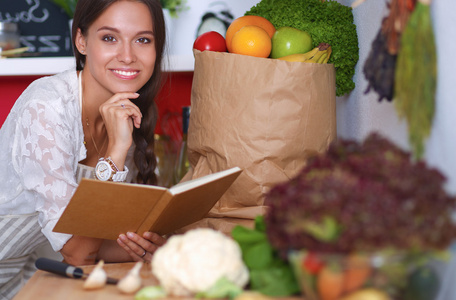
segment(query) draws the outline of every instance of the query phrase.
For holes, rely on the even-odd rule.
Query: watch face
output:
[[[110,179],[111,177],[112,171],[111,167],[108,162],[104,161],[99,161],[96,166],[95,171],[96,176],[99,180],[104,181],[106,181]]]

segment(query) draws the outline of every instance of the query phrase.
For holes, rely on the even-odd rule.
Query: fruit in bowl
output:
[[[405,253],[383,252],[369,254],[363,253],[340,254],[318,253],[305,250],[289,252],[288,259],[293,268],[302,293],[306,300],[355,300],[359,299],[374,300],[386,300],[399,299],[403,300],[434,299],[437,294],[440,283],[436,273],[431,267],[425,266]]]

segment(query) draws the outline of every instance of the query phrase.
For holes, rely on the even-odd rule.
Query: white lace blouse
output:
[[[5,122],[0,130],[0,160],[2,164],[0,171],[0,217],[6,215],[24,215],[38,212],[38,221],[41,227],[41,232],[50,242],[55,251],[59,251],[72,235],[51,232],[78,185],[78,162],[86,158],[86,149],[83,143],[84,139],[83,130],[81,122],[81,111],[78,98],[78,78],[75,70],[69,70],[53,76],[40,78],[32,83],[17,100]],[[130,168],[131,158],[127,158],[127,163]]]

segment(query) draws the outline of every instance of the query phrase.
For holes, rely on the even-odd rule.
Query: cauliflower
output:
[[[233,283],[242,288],[248,283],[249,277],[248,270],[242,259],[242,252],[237,242],[220,232],[206,228],[200,228],[191,230],[181,235],[172,236],[167,243],[157,250],[154,255],[152,261],[152,271],[154,275],[168,294],[179,296],[194,296],[196,293],[206,291],[220,279],[224,277]]]

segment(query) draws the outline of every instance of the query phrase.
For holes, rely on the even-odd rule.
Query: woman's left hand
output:
[[[121,234],[117,240],[117,243],[132,257],[134,261],[151,261],[154,252],[161,246],[165,244],[167,240],[163,237],[155,233],[151,232],[146,232],[141,236],[135,233],[128,232],[125,234]]]

